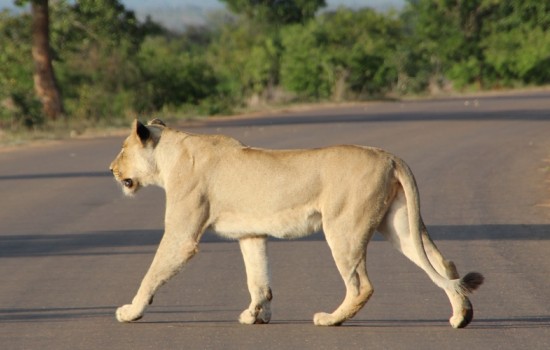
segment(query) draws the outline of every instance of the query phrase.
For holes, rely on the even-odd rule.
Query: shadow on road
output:
[[[29,322],[50,322],[53,320],[63,320],[79,318],[86,318],[107,316],[112,317],[116,308],[115,306],[98,306],[94,307],[73,307],[51,308],[16,308],[0,309],[0,323]]]
[[[154,252],[162,236],[162,230],[124,230],[122,231],[108,231],[79,234],[54,234],[8,235],[0,236],[0,258],[52,256],[77,255],[107,255],[130,254],[148,254]],[[550,225],[460,225],[452,226],[440,225],[428,227],[429,232],[436,242],[446,240],[546,240],[550,239]],[[230,242],[219,237],[211,232],[206,232],[201,241],[202,244],[225,242]],[[298,241],[324,241],[323,233],[319,232]],[[375,240],[382,240],[379,236],[375,236]],[[284,242],[281,240],[272,240],[276,242]]]
[[[498,318],[474,318],[474,320],[468,327],[468,329],[504,329],[527,328],[547,328],[550,324],[550,316],[524,316],[522,317]],[[352,327],[387,328],[398,328],[403,327],[407,328],[416,327],[441,327],[448,328],[449,324],[446,320],[438,319],[412,319],[406,320],[402,319],[368,320],[352,320],[345,323],[345,326]]]
[[[530,328],[548,328],[550,325],[550,316],[523,316],[525,317],[502,318],[484,318],[476,319],[472,324],[471,328],[484,329],[507,329]]]
[[[0,175],[0,181],[5,180],[25,180],[48,179],[53,179],[76,178],[84,178],[107,177],[112,177],[112,174],[108,172],[67,172],[65,173],[55,173],[33,174],[24,174],[4,175]]]
[[[76,319],[103,318],[114,319],[114,311],[117,306],[97,306],[95,307],[26,308],[0,309],[0,323],[44,322],[65,321]],[[168,311],[163,307],[157,310],[152,306],[148,313],[149,319],[154,318],[150,315],[169,313],[179,313],[183,316],[181,320],[167,321],[168,320],[153,321],[145,319],[134,324],[133,326],[157,324],[167,324],[185,326],[189,325],[202,326],[206,324],[215,324],[238,325],[237,320],[222,320],[218,318],[198,320],[194,318],[189,319],[189,314],[199,314],[203,315],[220,313],[225,310],[197,310],[194,306],[186,307],[178,306],[176,310]],[[550,316],[525,316],[521,317],[501,318],[476,318],[469,327],[469,329],[514,329],[537,328],[546,328],[550,326]],[[447,321],[443,319],[370,319],[353,319],[346,322],[342,328],[396,328],[433,327],[449,328]],[[295,320],[273,320],[268,327],[276,328],[287,327],[313,326],[311,319],[297,319]]]
[[[433,109],[419,112],[413,111],[406,113],[402,111],[389,112],[385,111],[375,112],[370,112],[361,110],[361,113],[343,113],[340,111],[330,114],[321,115],[319,114],[290,114],[282,116],[244,119],[235,119],[208,121],[205,123],[210,127],[241,127],[283,125],[314,124],[349,123],[388,122],[407,122],[430,121],[468,121],[514,120],[529,121],[550,121],[550,109],[535,110],[513,109],[498,111],[474,110],[440,111],[442,110]],[[199,128],[205,125],[198,125]],[[185,128],[190,128],[190,126],[185,126]]]
[[[162,231],[152,230],[131,230],[126,231],[119,231],[97,232],[78,234],[54,234],[8,235],[0,236],[0,258],[13,257],[27,257],[61,255],[102,255],[135,254],[147,253],[153,251],[160,241],[162,235]],[[129,251],[126,249],[122,251],[117,251],[118,248],[148,248]]]

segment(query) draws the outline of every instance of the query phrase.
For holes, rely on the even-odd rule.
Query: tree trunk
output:
[[[32,18],[32,54],[34,62],[34,74],[33,74],[35,90],[37,95],[41,102],[44,115],[50,120],[56,120],[63,112],[63,108],[61,98],[55,78],[52,63],[49,41],[49,21],[48,0],[32,0],[31,4]]]

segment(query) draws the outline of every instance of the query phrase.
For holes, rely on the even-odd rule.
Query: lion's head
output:
[[[164,123],[158,119],[154,119],[146,126],[137,120],[133,121],[131,134],[124,141],[122,149],[110,165],[110,169],[118,183],[122,185],[124,194],[128,195],[132,195],[143,186],[156,183],[156,176],[158,172],[154,155],[155,148],[160,138]]]

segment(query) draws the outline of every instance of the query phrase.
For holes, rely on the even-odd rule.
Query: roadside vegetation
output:
[[[152,115],[170,118],[201,115],[229,114],[245,110],[293,103],[359,101],[406,96],[544,85],[550,83],[550,2],[537,0],[474,0],[470,1],[410,0],[401,11],[378,12],[369,8],[323,11],[325,0],[224,0],[230,12],[213,14],[210,23],[175,33],[150,20],[139,22],[133,12],[117,0],[18,0],[19,5],[31,4],[30,11],[16,12],[0,11],[0,133],[61,128],[81,128],[126,125],[128,120],[137,116]],[[41,33],[44,40],[44,13],[46,13],[47,45],[37,35]],[[49,89],[57,90],[59,101],[52,105],[54,98]],[[39,61],[44,59],[52,64],[41,68]],[[46,85],[36,86],[42,80]]]

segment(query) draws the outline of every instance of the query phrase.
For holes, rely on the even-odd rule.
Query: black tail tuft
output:
[[[461,282],[462,285],[467,292],[470,293],[476,290],[482,285],[484,281],[484,277],[481,273],[475,272],[471,272],[462,277]]]

